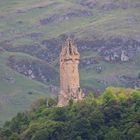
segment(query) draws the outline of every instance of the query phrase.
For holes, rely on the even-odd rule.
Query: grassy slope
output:
[[[13,55],[13,54],[17,56],[19,55],[23,57],[27,57],[27,55],[23,55],[16,53],[12,53],[2,52],[4,53],[0,53],[0,124],[2,124],[5,120],[9,119],[13,116],[18,112],[22,110],[27,109],[31,104],[34,101],[38,98],[42,97],[43,96],[47,96],[48,94],[48,87],[45,85],[41,83],[31,80],[20,74],[12,70],[8,67],[6,65],[8,56]],[[13,83],[8,80],[6,80],[10,78],[14,79],[14,81]],[[32,91],[32,94],[28,94],[31,93]],[[30,58],[29,55],[28,57]]]
[[[139,9],[130,8],[125,10],[118,9],[104,12],[97,9],[90,9],[93,13],[93,17],[81,17],[73,18],[67,21],[56,23],[51,24],[46,26],[42,26],[39,24],[39,20],[47,17],[53,14],[58,13],[61,15],[65,13],[69,8],[74,9],[80,9],[87,10],[87,7],[83,7],[78,4],[76,4],[74,0],[57,0],[58,6],[53,5],[49,6],[48,5],[54,2],[50,0],[26,0],[22,1],[16,0],[0,0],[0,35],[0,42],[7,40],[10,40],[10,43],[15,47],[22,45],[38,43],[45,39],[58,36],[63,33],[76,32],[76,37],[81,39],[84,38],[91,40],[93,35],[96,34],[101,38],[105,38],[106,39],[111,36],[130,36],[133,38],[137,37],[140,33],[140,24],[136,24],[134,25],[127,20],[127,18],[135,17],[140,21]],[[23,76],[13,71],[6,66],[6,61],[8,57],[13,54],[5,52],[4,54],[0,53],[0,76],[8,74],[16,79],[16,81],[14,84],[10,84],[3,80],[0,80],[0,97],[4,95],[7,98],[11,97],[11,101],[2,101],[0,113],[0,121],[7,119],[16,112],[25,108],[30,105],[33,100],[39,96],[46,95],[47,87],[41,83],[30,80]],[[123,65],[117,64],[115,65],[104,62],[101,62],[105,70],[102,74],[97,74],[95,71],[95,66],[90,66],[81,70],[81,82],[82,86],[86,86],[100,88],[105,88],[102,84],[97,83],[96,79],[105,79],[112,75],[116,74],[116,72],[120,74],[130,74],[134,73],[135,77],[139,71],[140,67],[140,59],[139,54],[134,62],[127,63]],[[25,35],[35,32],[38,33],[43,33],[42,37],[37,39],[33,39]],[[92,52],[84,52],[80,55],[85,58],[95,54]],[[139,2],[139,0],[126,0],[132,4]],[[98,3],[101,5],[110,0],[104,0]],[[30,91],[34,91],[33,95],[26,94]],[[24,56],[25,54],[19,53],[14,55]],[[36,8],[40,6],[47,6],[42,8]],[[31,58],[27,54],[25,57]],[[17,13],[20,9],[21,13]]]
[[[88,36],[90,37],[90,32],[98,32],[105,33],[105,35],[112,35],[113,33],[118,34],[122,34],[129,35],[131,30],[131,34],[134,33],[134,34],[139,33],[138,28],[140,28],[138,24],[134,26],[130,24],[128,24],[127,18],[133,16],[140,17],[138,13],[140,13],[138,9],[131,8],[124,10],[114,10],[106,12],[102,12],[97,9],[89,10],[94,12],[93,17],[79,18],[74,18],[71,20],[55,24],[53,24],[45,26],[40,26],[39,24],[39,20],[45,18],[51,14],[55,13],[64,14],[67,10],[68,8],[77,9],[86,9],[84,6],[84,8],[77,4],[73,3],[69,1],[61,1],[63,0],[56,1],[59,3],[58,6],[52,6],[45,8],[33,8],[31,7],[36,7],[41,5],[46,6],[52,2],[50,1],[46,1],[42,0],[38,2],[35,0],[20,2],[15,0],[15,3],[14,1],[10,3],[10,8],[7,6],[8,2],[9,1],[5,2],[4,3],[2,7],[6,6],[6,9],[0,8],[4,11],[0,14],[7,17],[1,22],[2,30],[3,31],[9,30],[13,30],[17,33],[13,35],[15,36],[11,36],[12,33],[7,34],[4,36],[8,39],[13,39],[16,35],[19,37],[25,34],[27,34],[33,32],[41,32],[45,33],[45,34],[44,38],[48,37],[46,38],[57,36],[63,33],[75,31],[79,37]],[[24,12],[25,13],[17,14],[17,10],[23,10]],[[23,23],[19,25],[18,21],[23,21]],[[12,9],[11,10],[9,15],[9,9]],[[135,1],[131,2],[132,3]]]

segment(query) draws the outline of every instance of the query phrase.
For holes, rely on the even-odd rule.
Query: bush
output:
[[[110,87],[100,96],[95,98],[93,94],[91,94],[82,101],[77,103],[72,103],[65,107],[53,107],[57,103],[51,98],[46,106],[46,99],[42,99],[36,104],[34,109],[29,112],[22,113],[18,113],[16,117],[14,117],[11,121],[6,123],[0,131],[0,137],[4,140],[64,140],[75,140],[73,139],[80,140],[139,140],[140,138],[140,91],[136,90],[120,88],[114,88]]]

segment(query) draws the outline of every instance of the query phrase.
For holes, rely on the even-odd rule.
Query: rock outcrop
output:
[[[33,59],[20,58],[15,56],[10,56],[7,65],[8,63],[8,66],[19,73],[24,75],[30,79],[36,80],[41,82],[45,84],[57,82],[58,76],[58,75],[57,71],[46,62],[41,60]]]

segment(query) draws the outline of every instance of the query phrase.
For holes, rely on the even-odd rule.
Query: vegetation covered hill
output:
[[[6,61],[10,56],[15,55],[15,53],[5,52],[4,53],[0,53],[0,126],[7,120],[11,119],[11,117],[16,115],[19,112],[29,108],[33,101],[37,100],[38,98],[43,96],[44,97],[48,96],[47,92],[48,93],[50,92],[48,86],[41,83],[28,78],[24,76],[9,68],[10,67],[6,64],[9,63]],[[16,53],[17,56],[21,56],[25,58],[28,57],[31,61],[31,58],[27,55],[20,54]]]
[[[0,124],[21,110],[21,111],[29,107],[32,101],[39,97],[47,94],[58,93],[58,81],[59,77],[58,70],[58,58],[60,51],[60,46],[68,35],[75,35],[75,41],[81,54],[81,61],[80,65],[81,81],[82,87],[91,90],[99,92],[109,85],[131,87],[140,87],[140,82],[138,75],[140,71],[140,4],[139,0],[85,0],[22,0],[0,0],[0,115]]]
[[[60,50],[60,46],[64,40],[66,35],[74,35],[76,42],[81,53],[81,82],[83,87],[96,90],[100,90],[103,89],[109,85],[133,87],[139,87],[140,85],[138,81],[137,76],[140,71],[139,59],[140,41],[140,24],[139,26],[140,18],[140,4],[139,0],[105,0],[101,1],[95,0],[54,0],[26,0],[22,1],[14,0],[10,1],[6,0],[4,1],[0,1],[0,21],[1,19],[0,28],[0,47],[6,51],[11,52],[15,52],[14,58],[17,59],[16,53],[26,54],[33,56],[39,59],[45,65],[44,61],[48,63],[52,66],[52,70],[54,69],[58,72],[58,58]],[[29,61],[25,63],[23,58],[24,64],[26,65],[25,70],[19,64],[9,60],[12,64],[17,66],[11,68],[22,74],[35,80],[37,80],[48,85],[48,81],[55,80],[54,77],[50,77],[46,74],[37,72],[36,67]],[[30,77],[30,74],[26,73],[31,70],[34,76]],[[49,71],[49,76],[54,74]],[[57,86],[58,80],[54,85]],[[31,65],[31,68],[26,66]]]
[[[4,127],[0,131],[0,136],[1,140],[139,140],[140,138],[140,91],[136,90],[120,88],[113,88],[111,87],[106,89],[106,90],[100,97],[96,97],[92,94],[86,97],[83,101],[78,103],[74,103],[70,102],[69,106],[63,107],[55,107],[56,103],[55,100],[48,99],[47,105],[44,99],[41,100],[36,103],[31,111],[20,113],[10,121],[5,123]]]

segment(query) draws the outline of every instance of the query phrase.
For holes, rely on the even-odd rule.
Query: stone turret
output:
[[[58,99],[58,106],[64,106],[68,104],[70,100],[76,101],[81,100],[83,99],[84,95],[80,87],[79,78],[79,74],[78,67],[80,59],[80,55],[77,49],[74,45],[74,43],[71,39],[67,39],[62,48],[62,50],[60,54],[60,93]]]

